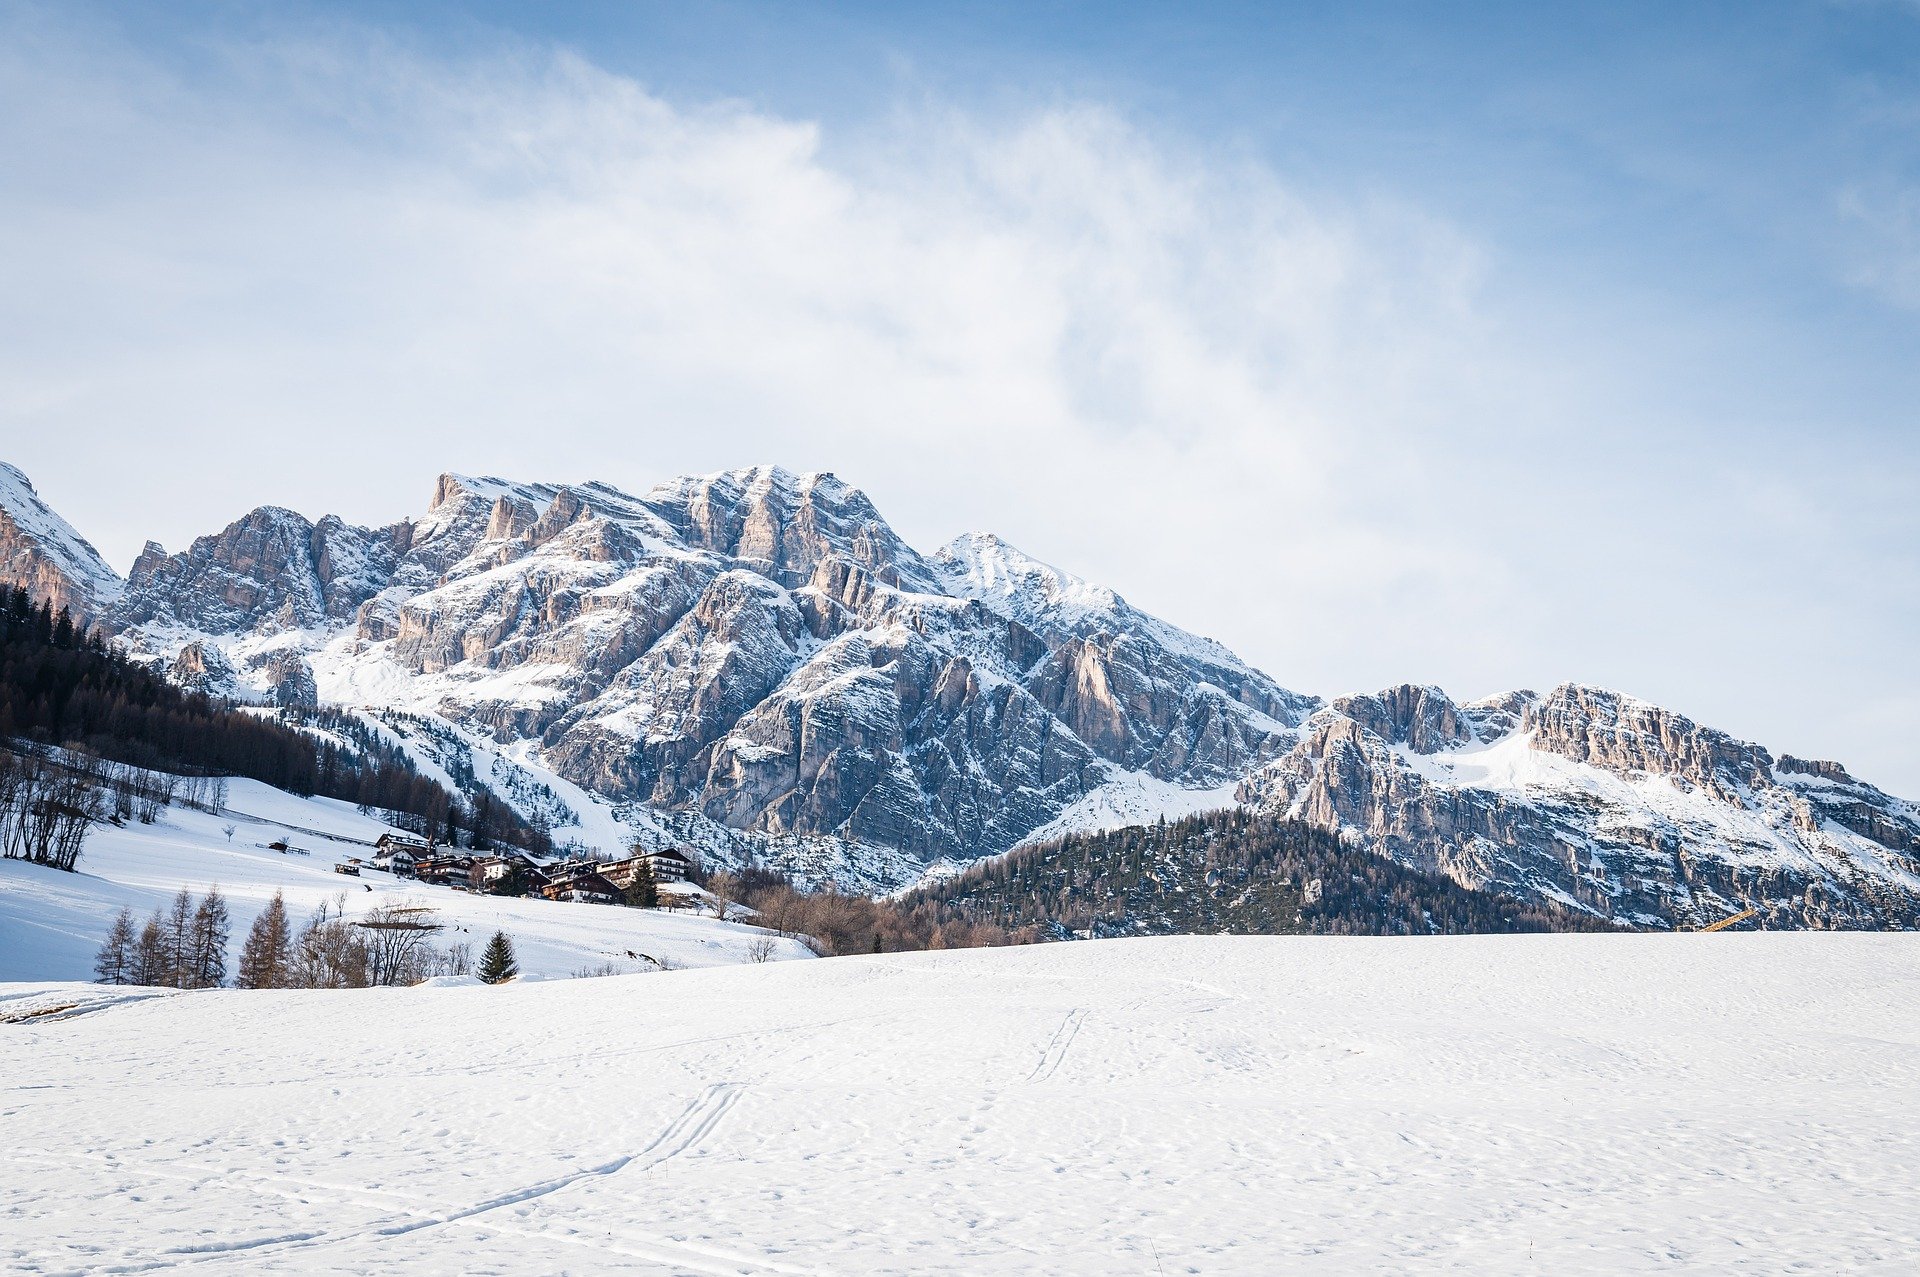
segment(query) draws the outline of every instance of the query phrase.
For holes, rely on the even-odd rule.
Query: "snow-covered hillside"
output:
[[[348,856],[370,857],[370,843],[389,828],[332,799],[303,799],[252,781],[231,781],[226,814],[218,816],[175,806],[154,825],[99,826],[90,834],[76,874],[15,860],[0,860],[0,980],[91,980],[95,955],[115,913],[124,906],[144,917],[184,887],[197,894],[216,884],[229,901],[234,930],[231,960],[256,914],[281,890],[296,921],[344,891],[348,917],[359,917],[378,903],[401,897],[433,906],[449,929],[438,938],[442,947],[467,942],[476,956],[493,930],[505,930],[515,941],[523,973],[556,978],[611,964],[624,971],[653,970],[653,964],[627,956],[640,953],[675,966],[696,967],[748,961],[756,940],[767,934],[757,929],[682,912],[476,895],[404,880],[369,869],[356,879],[333,871]],[[774,957],[810,956],[798,941],[779,939]],[[264,845],[283,839],[292,850],[281,854]]]
[[[1373,940],[1183,938],[857,958],[519,986],[326,992],[192,992],[0,1025],[0,1108],[6,1127],[0,1266],[13,1271],[442,1272],[734,1274],[1327,1273],[1909,1272],[1920,1242],[1912,1176],[1920,1151],[1920,946],[1912,935],[1728,934]],[[100,989],[0,990],[0,1016],[97,997]]]

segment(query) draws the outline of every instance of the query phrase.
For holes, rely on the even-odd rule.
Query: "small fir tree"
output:
[[[478,975],[481,980],[490,984],[498,984],[514,978],[518,973],[517,963],[511,941],[503,931],[496,931],[484,950]]]

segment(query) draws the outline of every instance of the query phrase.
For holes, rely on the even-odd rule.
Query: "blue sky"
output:
[[[1920,513],[1920,5],[1895,3],[1608,5],[22,5],[0,5],[0,230],[17,251],[0,268],[0,427],[14,461],[124,569],[148,535],[175,547],[263,500],[378,522],[417,510],[440,468],[645,485],[668,474],[769,461],[848,477],[925,548],[981,526],[1231,645],[1290,685],[1329,695],[1412,679],[1470,696],[1573,678],[1624,687],[1785,751],[1840,758],[1894,791],[1920,795]]]

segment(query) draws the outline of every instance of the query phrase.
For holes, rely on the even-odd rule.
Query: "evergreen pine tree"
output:
[[[118,985],[132,983],[136,973],[138,940],[130,908],[123,908],[116,917],[94,963],[98,982]]]
[[[636,867],[636,871],[632,882],[627,889],[623,898],[626,905],[639,908],[657,908],[659,898],[657,884],[648,862],[642,860]]]
[[[255,920],[242,949],[235,982],[237,987],[253,989],[289,987],[292,976],[292,933],[281,892],[277,892],[268,906]]]
[[[497,984],[513,978],[519,973],[511,941],[503,931],[496,931],[484,950],[478,975],[481,980],[490,984]]]

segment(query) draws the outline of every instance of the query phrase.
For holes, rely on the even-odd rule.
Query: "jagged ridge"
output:
[[[1239,801],[1347,834],[1372,850],[1467,885],[1534,897],[1649,926],[1685,921],[1753,900],[1779,925],[1906,925],[1920,916],[1920,814],[1834,765],[1775,756],[1643,701],[1577,685],[1459,705],[1437,689],[1406,687],[1328,702],[1284,688],[1219,644],[1187,633],[988,534],[969,534],[927,557],[897,537],[865,495],[833,476],[759,468],[671,480],[638,497],[599,483],[560,485],[442,475],[425,515],[374,529],[262,507],[176,555],[149,544],[124,587],[14,470],[0,476],[10,579],[46,592],[52,583],[180,682],[261,700],[358,706],[450,778],[479,774],[582,841],[690,840],[723,864],[752,858],[846,885],[887,888],[1045,836]]]

